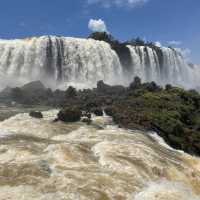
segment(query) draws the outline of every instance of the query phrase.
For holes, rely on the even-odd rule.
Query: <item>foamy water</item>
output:
[[[154,134],[143,133],[121,129],[112,124],[112,120],[108,117],[93,117],[93,123],[89,126],[80,122],[67,124],[59,122],[55,123],[52,122],[58,111],[53,109],[52,111],[44,112],[44,119],[34,119],[25,114],[20,114],[0,123],[0,200],[89,200],[178,200],[200,200],[200,162],[199,158],[193,157],[183,152],[177,151],[167,146],[161,138]]]

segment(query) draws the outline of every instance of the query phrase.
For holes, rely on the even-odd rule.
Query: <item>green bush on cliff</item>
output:
[[[153,130],[157,131],[161,135],[162,135],[166,142],[176,148],[178,148],[194,154],[200,154],[200,94],[193,90],[187,91],[181,88],[174,87],[168,84],[165,89],[160,88],[154,83],[141,83],[137,78],[131,84],[127,92],[128,94],[126,98],[118,101],[116,100],[109,111],[113,117],[116,122],[120,124],[120,126],[132,129],[137,129],[139,128],[149,130]]]

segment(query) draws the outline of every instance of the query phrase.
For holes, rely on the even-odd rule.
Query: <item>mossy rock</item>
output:
[[[65,122],[75,122],[80,121],[81,117],[81,113],[82,115],[80,108],[76,106],[71,106],[73,107],[67,107],[61,110],[58,114],[58,120]]]

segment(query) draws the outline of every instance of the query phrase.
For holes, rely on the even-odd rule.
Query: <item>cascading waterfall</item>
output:
[[[63,84],[74,85],[78,87],[90,87],[95,86],[97,81],[104,80],[110,84],[114,84],[121,80],[122,69],[118,58],[116,54],[107,43],[98,41],[91,40],[59,37],[50,36],[50,37],[45,36],[43,37],[26,39],[22,40],[0,40],[0,72],[3,82],[16,83],[15,81],[24,83],[35,80],[41,80],[48,86],[53,87],[57,87]]]
[[[197,66],[189,66],[181,54],[175,50],[170,48],[163,47],[159,48],[142,46],[127,46],[130,50],[133,64],[132,68],[133,76],[139,76],[144,82],[149,81],[154,81],[162,85],[171,84],[181,86],[188,88],[194,88],[200,85],[200,83],[197,77],[199,77],[199,70]]]
[[[80,88],[95,87],[97,81],[102,80],[109,84],[122,84],[127,85],[132,81],[134,76],[138,76],[142,78],[143,81],[154,81],[163,85],[169,83],[182,86],[188,88],[193,88],[200,85],[199,78],[199,67],[195,66],[191,67],[184,59],[181,54],[173,49],[163,47],[159,48],[154,46],[132,46],[128,45],[127,48],[129,49],[132,62],[131,66],[123,66],[124,62],[119,58],[119,54],[112,49],[108,43],[91,39],[82,39],[51,36],[44,36],[38,37],[14,40],[0,40],[0,82],[1,88],[8,86],[15,86],[19,84],[23,84],[31,81],[40,80],[47,86],[52,88],[65,87],[72,85]]]

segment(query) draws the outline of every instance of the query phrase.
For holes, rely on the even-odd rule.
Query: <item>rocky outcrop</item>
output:
[[[82,113],[81,112],[80,108],[75,106],[70,106],[72,107],[67,107],[63,109],[59,112],[57,118],[58,116],[58,120],[65,122],[75,122],[80,121]]]
[[[0,103],[12,104],[14,102],[17,104],[21,104],[30,106],[31,105],[36,105],[55,106],[60,106],[65,98],[65,92],[60,90],[52,91],[51,89],[47,88],[39,81],[33,81],[35,82],[28,83],[21,87],[11,88],[8,87],[4,89],[4,90],[0,92]]]
[[[46,89],[44,85],[43,85],[41,81],[35,81],[28,83],[21,87],[22,90],[28,92],[35,92],[39,91],[44,90]]]
[[[92,113],[93,113],[97,116],[103,116],[103,112],[101,108],[97,107],[97,108],[92,109]]]
[[[30,115],[31,117],[40,119],[43,118],[43,114],[40,112],[36,111],[32,111],[29,113],[29,117]]]

